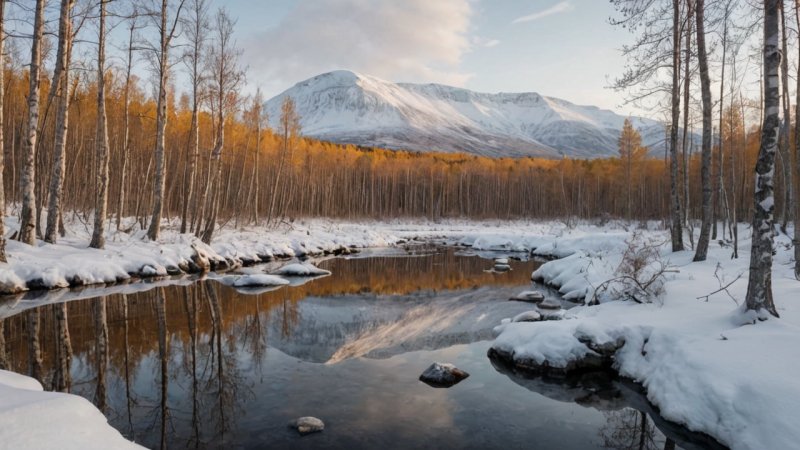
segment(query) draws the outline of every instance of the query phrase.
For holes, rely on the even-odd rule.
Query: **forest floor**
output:
[[[640,382],[647,389],[648,397],[665,418],[712,436],[734,449],[794,448],[800,440],[800,409],[796,405],[800,397],[800,359],[796,348],[800,338],[800,282],[794,280],[790,238],[778,235],[773,276],[775,299],[781,318],[755,323],[742,309],[746,290],[750,243],[748,226],[740,225],[739,259],[731,259],[731,247],[713,240],[707,261],[693,264],[691,251],[671,253],[668,233],[652,223],[649,230],[615,221],[601,226],[583,222],[571,227],[561,222],[492,221],[474,222],[457,220],[433,223],[408,220],[360,223],[313,219],[282,225],[276,229],[223,226],[209,247],[190,235],[178,233],[176,223],[166,224],[158,242],[147,241],[144,231],[118,232],[110,227],[105,251],[87,248],[92,229],[78,220],[67,221],[67,235],[55,245],[40,242],[33,247],[14,241],[8,241],[8,264],[0,264],[0,283],[5,291],[63,287],[76,284],[109,283],[142,276],[163,275],[186,268],[196,254],[232,267],[269,258],[338,253],[345,248],[391,247],[414,241],[464,245],[476,250],[521,251],[553,258],[534,273],[536,278],[559,289],[566,299],[579,300],[598,298],[600,305],[571,308],[563,321],[505,323],[497,327],[498,336],[493,347],[518,359],[564,366],[590,352],[585,343],[625,342],[616,353],[614,367],[619,373]],[[57,410],[72,401],[99,435],[77,435],[76,447],[91,442],[111,443],[100,434],[112,431],[102,415],[64,394],[52,394],[53,409],[34,382],[0,370],[0,419],[23,412],[51,411],[49,423],[58,425]],[[636,292],[637,301],[611,301],[631,288],[625,283],[602,284],[626,274],[624,261],[641,263],[635,276],[644,281],[660,268],[666,269],[658,282],[651,284],[652,295]],[[21,414],[16,427],[0,429],[0,442],[31,425]],[[17,227],[14,218],[5,221],[10,236]],[[65,414],[66,427],[77,419]]]

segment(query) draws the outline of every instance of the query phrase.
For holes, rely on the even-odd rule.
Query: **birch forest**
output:
[[[779,2],[777,28],[778,73],[762,76],[762,64],[771,62],[751,33],[762,25],[763,8],[735,0],[614,0],[619,16],[611,23],[631,30],[634,43],[624,49],[629,65],[613,86],[665,119],[663,144],[643,149],[637,129],[626,126],[619,138],[619,157],[592,159],[489,158],[471,155],[397,151],[342,145],[305,138],[292,100],[287,98],[276,127],[270,127],[260,89],[248,85],[242,52],[233,36],[237,21],[224,9],[212,10],[207,0],[116,1],[78,0],[1,1],[3,15],[2,102],[3,189],[7,215],[20,221],[18,240],[57,242],[66,216],[94,229],[91,245],[102,249],[104,232],[113,229],[128,233],[146,229],[149,239],[158,239],[161,227],[172,226],[210,242],[219,227],[254,225],[273,226],[302,217],[363,218],[419,217],[510,218],[661,220],[673,230],[673,249],[691,248],[702,261],[710,239],[736,240],[733,223],[750,220],[764,200],[752,201],[757,188],[766,190],[761,173],[774,165],[774,220],[783,232],[798,213],[798,138],[792,101],[798,90],[790,81],[798,63],[798,5]],[[777,119],[776,157],[763,161],[762,138]],[[747,85],[754,78],[771,91],[755,99]]]

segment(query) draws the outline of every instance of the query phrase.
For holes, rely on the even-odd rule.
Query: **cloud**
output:
[[[553,15],[572,11],[574,8],[570,1],[562,1],[548,8],[532,14],[516,18],[512,23],[513,24],[534,21]]]
[[[475,47],[479,47],[488,48],[494,47],[501,43],[496,39],[489,39],[477,36],[472,38],[472,43]]]
[[[277,93],[299,81],[330,70],[348,69],[395,81],[416,81],[435,82],[463,86],[471,76],[460,69],[461,58],[474,45],[469,36],[473,0],[300,0],[276,26],[244,39],[245,58],[250,64],[249,81],[264,87],[267,92]]]

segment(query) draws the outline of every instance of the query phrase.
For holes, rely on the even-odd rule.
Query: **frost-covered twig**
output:
[[[705,299],[704,301],[708,302],[710,297],[716,294],[724,291],[738,306],[739,303],[735,297],[728,291],[728,288],[741,278],[743,274],[742,273],[738,274],[736,278],[723,286],[723,282],[719,276],[719,271],[721,268],[720,264],[718,263],[714,273],[715,278],[717,279],[720,286],[720,288],[706,295],[700,296],[696,299]]]

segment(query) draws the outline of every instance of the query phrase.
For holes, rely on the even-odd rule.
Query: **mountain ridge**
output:
[[[556,158],[565,157],[586,158],[607,157],[617,154],[617,141],[625,116],[590,105],[578,105],[562,99],[544,96],[535,92],[511,93],[486,93],[440,84],[393,83],[376,77],[345,70],[339,70],[318,75],[300,82],[265,103],[271,126],[277,126],[280,116],[280,106],[286,96],[293,97],[300,117],[303,135],[327,141],[365,146],[418,151],[461,152],[493,157],[518,157],[531,156]],[[643,136],[643,143],[652,150],[664,141],[664,126],[656,121],[639,117],[630,117]]]

